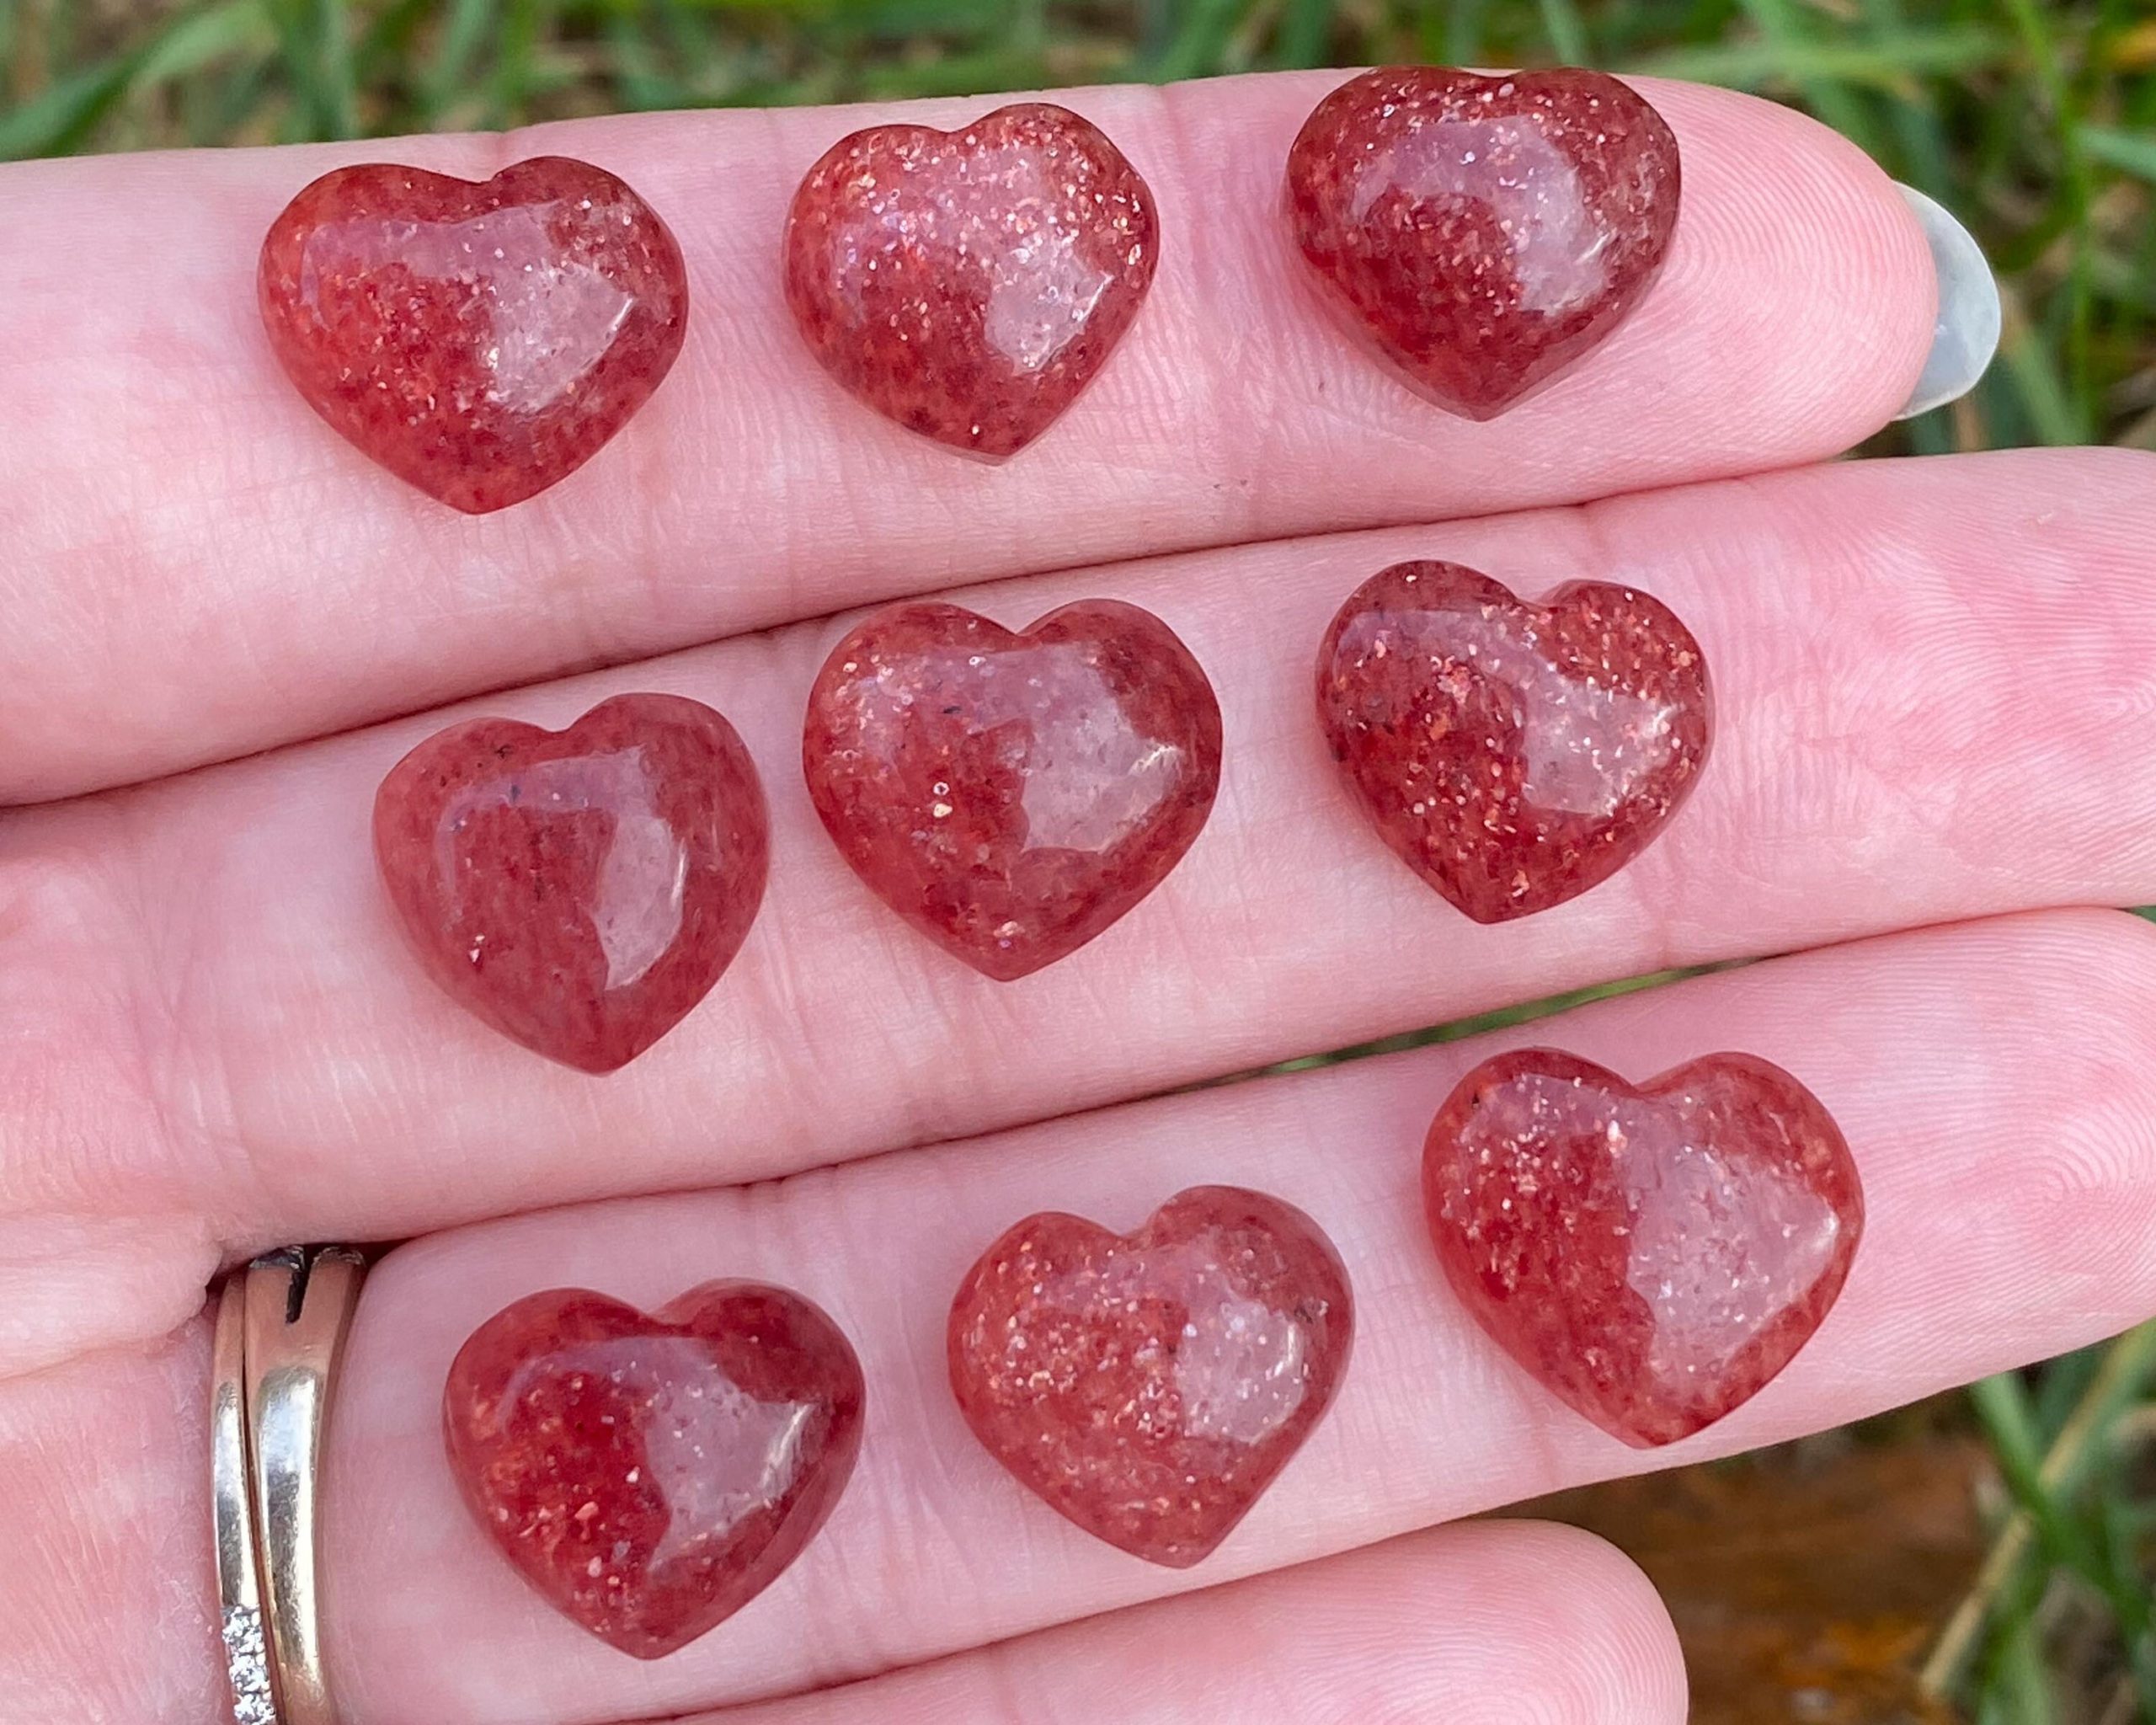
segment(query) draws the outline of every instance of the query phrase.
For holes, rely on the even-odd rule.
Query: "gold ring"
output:
[[[318,1575],[320,1468],[334,1375],[364,1273],[364,1259],[347,1247],[288,1248],[264,1256],[228,1279],[220,1299],[213,1353],[211,1406],[212,1501],[222,1627],[237,1725],[337,1725],[321,1654]]]

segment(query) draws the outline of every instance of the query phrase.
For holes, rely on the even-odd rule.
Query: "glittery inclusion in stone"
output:
[[[1142,1559],[1177,1569],[1200,1562],[1230,1534],[1304,1442],[1331,1404],[1348,1364],[1353,1304],[1346,1271],[1329,1240],[1304,1213],[1262,1194],[1228,1187],[1198,1187],[1176,1195],[1133,1234],[1118,1236],[1077,1215],[1049,1212],[1027,1218],[995,1241],[969,1272],[953,1303],[947,1336],[950,1381],[963,1415],[981,1444],[1023,1484],[1084,1530]]]
[[[766,804],[752,761],[732,726],[715,711],[681,697],[641,693],[607,700],[560,733],[507,719],[483,718],[454,726],[421,743],[387,776],[376,796],[373,836],[382,877],[415,952],[438,985],[488,1024],[534,1050],[589,1072],[611,1071],[643,1052],[689,1012],[718,980],[745,939],[765,889],[769,845]]]
[[[1710,750],[1713,703],[1700,645],[1668,607],[1638,590],[1596,581],[1566,585],[1542,604],[1524,603],[1492,578],[1452,563],[1416,560],[1391,566],[1357,590],[1334,619],[1321,646],[1315,683],[1319,720],[1353,794],[1385,843],[1451,903],[1479,922],[1497,922],[1551,907],[1603,882],[1652,842],[1689,793]]]
[[[784,238],[784,284],[788,303],[812,352],[839,383],[878,412],[936,441],[990,460],[1008,457],[1043,433],[1094,377],[1135,316],[1156,268],[1158,224],[1145,182],[1102,132],[1079,115],[1054,104],[1007,105],[954,132],[900,124],[876,127],[843,138],[810,169],[793,199]]]
[[[1217,792],[1223,745],[1219,706],[1203,670],[1167,627],[1148,611],[1120,601],[1093,600],[1060,607],[1019,634],[949,603],[911,603],[888,608],[860,624],[832,650],[811,692],[803,732],[803,771],[816,810],[849,865],[894,911],[952,953],[998,981],[1020,978],[1073,952],[1124,915],[1166,876],[1201,830]]]
[[[1785,1071],[1750,1055],[1710,1055],[1638,1087],[1583,1059],[1532,1048],[1486,1060],[1462,1081],[1433,1120],[1422,1159],[1426,1219],[1451,1288],[1482,1327],[1544,1386],[1599,1427],[1638,1448],[1673,1443],[1723,1418],[1772,1381],[1814,1332],[1840,1293],[1859,1242],[1865,1214],[1857,1169],[1840,1132],[1821,1103]]]
[[[465,1343],[451,1367],[443,1399],[450,1466],[475,1517],[520,1573],[557,1610],[611,1646],[642,1659],[660,1658],[706,1633],[771,1583],[821,1528],[844,1491],[859,1451],[865,1396],[862,1370],[848,1340],[816,1306],[786,1290],[746,1281],[715,1281],[690,1291],[652,1316],[595,1292],[563,1289],[531,1295],[494,1316]]]
[[[515,504],[551,486],[589,460],[650,397],[680,353],[688,317],[686,275],[675,240],[650,206],[613,174],[574,159],[542,156],[515,164],[481,184],[389,163],[340,168],[308,184],[277,217],[263,243],[258,280],[259,305],[275,355],[304,398],[334,430],[388,470],[457,510],[481,514]]]
[[[1487,76],[1442,67],[1389,67],[1362,74],[1325,98],[1293,143],[1287,173],[1288,214],[1295,242],[1351,327],[1439,406],[1486,420],[1519,401],[1608,336],[1646,291],[1662,262],[1678,214],[1680,177],[1677,140],[1653,107],[1623,83],[1602,73],[1572,69]]]

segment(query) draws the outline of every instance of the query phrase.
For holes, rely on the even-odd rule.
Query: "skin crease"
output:
[[[1343,1720],[1428,1713],[1674,1725],[1682,1673],[1666,1622],[1620,1559],[1572,1535],[1479,1525],[1287,1567],[1635,1462],[1538,1395],[1445,1302],[1405,1192],[1429,1110],[1489,1042],[1092,1117],[1068,1110],[1617,972],[1949,923],[1600,1006],[1535,1034],[1640,1074],[1732,1044],[1800,1070],[1847,1130],[1875,1206],[1864,1258],[1829,1322],[1782,1380],[1676,1460],[1776,1439],[2110,1333],[2156,1309],[2149,931],[2104,911],[2002,912],[2156,899],[2156,718],[2137,693],[2155,641],[2156,476],[2145,456],[2068,451],[1700,483],[1827,457],[1874,430],[1907,393],[1932,316],[1920,238],[1883,177],[1813,126],[1742,97],[1652,86],[1685,148],[1686,216],[1657,288],[1583,371],[1471,435],[1397,389],[1295,298],[1275,227],[1278,157],[1330,76],[1067,96],[1145,165],[1177,248],[1086,409],[1121,446],[1081,437],[1079,417],[995,475],[901,441],[786,350],[768,244],[798,172],[846,129],[891,118],[958,125],[976,104],[828,115],[646,116],[504,141],[424,140],[399,154],[452,172],[558,147],[621,171],[677,223],[693,279],[739,306],[732,344],[699,321],[669,388],[585,470],[519,510],[467,522],[394,485],[309,419],[240,317],[261,228],[298,184],[360,149],[36,163],[0,170],[0,195],[25,223],[67,217],[71,267],[0,260],[22,458],[0,467],[0,516],[17,526],[0,679],[7,793],[35,800],[412,711],[410,721],[0,822],[0,1717],[210,1725],[218,1679],[206,1603],[200,1290],[217,1263],[287,1237],[425,1234],[510,1208],[765,1176],[1038,1119],[1026,1133],[787,1182],[442,1232],[391,1258],[363,1302],[332,1455],[332,1655],[354,1723],[695,1716],[774,1725],[1007,1717],[1014,1691],[1051,1725],[1091,1717],[1113,1661],[1158,1648],[1157,1718]],[[414,980],[388,988],[364,828],[371,788],[456,693],[955,583],[1194,547],[1172,561],[1011,584],[1012,617],[1091,592],[1162,604],[1221,692],[1231,750],[1219,809],[1134,945],[1107,934],[1029,997],[926,972],[828,850],[786,761],[808,676],[843,626],[814,624],[492,704],[558,725],[616,688],[675,687],[727,710],[773,783],[774,893],[724,991],[635,1069],[600,1087],[467,1033]],[[453,1507],[433,1421],[455,1347],[510,1297],[578,1281],[656,1305],[714,1272],[808,1282],[890,1397],[846,1502],[808,1556],[722,1632],[638,1673],[530,1599]],[[1341,1404],[1227,1546],[1187,1581],[1093,1546],[998,1476],[936,1388],[941,1320],[963,1265],[1012,1220],[1052,1205],[1133,1226],[1153,1202],[1200,1178],[1271,1190],[1317,1215],[1374,1299]],[[1339,600],[1386,560],[1450,555],[1534,591],[1588,563],[1670,601],[1713,654],[1724,728],[1685,820],[1599,894],[1506,931],[1474,931],[1353,830],[1306,713],[1310,651]],[[151,245],[169,263],[155,292],[73,293],[76,275]],[[1424,526],[1248,549],[1246,540],[1390,523]],[[1445,967],[1374,963],[1438,930]],[[718,1146],[713,1097],[759,1100]],[[1442,521],[1600,497],[1593,509]],[[1406,1622],[1377,1605],[1443,1599]]]

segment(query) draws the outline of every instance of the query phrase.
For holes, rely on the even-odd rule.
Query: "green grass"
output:
[[[1968,222],[1999,269],[2009,312],[2003,359],[1975,396],[1876,440],[1877,452],[2104,441],[2156,448],[2156,13],[2147,0],[1161,0],[1052,6],[1044,0],[0,0],[0,157],[487,127],[598,111],[903,97],[1407,59],[1490,64],[1576,62],[1717,82],[1804,106]],[[1986,1583],[1930,1674],[1983,1725],[2076,1725],[2105,1704],[2156,1721],[2149,1549],[2156,1514],[2118,1434],[2149,1427],[2156,1329],[1980,1386],[1970,1399],[2015,1507]]]

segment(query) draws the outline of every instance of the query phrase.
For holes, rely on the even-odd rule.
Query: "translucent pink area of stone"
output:
[[[1636,1447],[1668,1445],[1710,1425],[1758,1393],[1812,1338],[1839,1295],[1860,1239],[1865,1212],[1857,1169],[1842,1135],[1822,1104],[1785,1071],[1747,1054],[1712,1054],[1637,1087],[1594,1064],[1553,1049],[1531,1049],[1498,1055],[1468,1074],[1436,1114],[1425,1144],[1422,1188],[1428,1225],[1450,1286],[1482,1327],[1545,1387],[1604,1430]]]
[[[1566,585],[1542,603],[1524,601],[1493,579],[1455,563],[1419,560],[1388,567],[1356,591],[1335,617],[1320,649],[1315,683],[1318,718],[1352,793],[1385,842],[1450,902],[1479,922],[1497,922],[1552,907],[1606,880],[1658,836],[1691,789],[1710,750],[1713,702],[1699,643],[1667,606],[1637,590],[1597,581]]]
[[[1048,103],[1008,105],[953,132],[903,124],[869,128],[840,141],[809,171],[795,195],[784,235],[784,289],[810,351],[841,385],[878,413],[933,440],[991,460],[1008,457],[1038,436],[1091,382],[1135,317],[1154,275],[1159,248],[1153,200],[1142,178],[1102,131],[1071,110]]]
[[[497,510],[546,489],[589,460],[648,399],[678,356],[687,323],[687,280],[674,236],[647,203],[614,174],[573,158],[542,156],[516,163],[481,184],[389,163],[336,169],[306,187],[277,217],[264,242],[258,275],[259,306],[275,353],[303,398],[334,429],[377,462],[444,503],[472,514]]]
[[[815,809],[848,865],[898,915],[954,955],[999,981],[1020,978],[1076,950],[1130,911],[1166,877],[1201,831],[1217,791],[1223,747],[1219,708],[1204,673],[1169,628],[1146,611],[1115,601],[1086,601],[1054,611],[1020,634],[948,603],[911,603],[888,608],[860,624],[834,648],[810,692],[802,748],[804,775]]]
[[[432,736],[397,764],[376,793],[373,835],[381,876],[413,948],[430,975],[452,998],[504,1034],[551,1058],[593,1073],[614,1070],[650,1047],[696,1005],[732,962],[755,919],[766,879],[769,845],[766,805],[753,762],[732,725],[709,707],[669,694],[615,697],[559,733],[499,718],[466,722]]]
[[[1354,330],[1432,400],[1470,419],[1487,419],[1522,399],[1608,337],[1645,292],[1662,264],[1678,214],[1681,177],[1676,138],[1654,108],[1626,85],[1602,73],[1572,69],[1483,76],[1449,67],[1385,67],[1353,78],[1321,102],[1293,143],[1287,168],[1287,206],[1294,238],[1326,295]]]
[[[1027,1218],[992,1244],[969,1273],[952,1306],[947,1336],[950,1381],[967,1422],[985,1448],[1025,1486],[1084,1530],[1140,1558],[1178,1569],[1201,1562],[1230,1533],[1298,1450],[1331,1404],[1348,1364],[1354,1320],[1348,1276],[1330,1242],[1307,1215],[1262,1193],[1203,1186],[1178,1194],[1134,1233],[1120,1236],[1076,1215],[1049,1212]]]
[[[786,1290],[741,1280],[702,1285],[650,1316],[603,1295],[571,1288],[531,1295],[492,1317],[462,1346],[447,1378],[442,1408],[449,1463],[474,1517],[514,1567],[556,1610],[613,1647],[642,1659],[660,1658],[707,1632],[773,1582],[821,1528],[844,1491],[859,1452],[865,1397],[862,1369],[848,1341],[819,1307]]]

